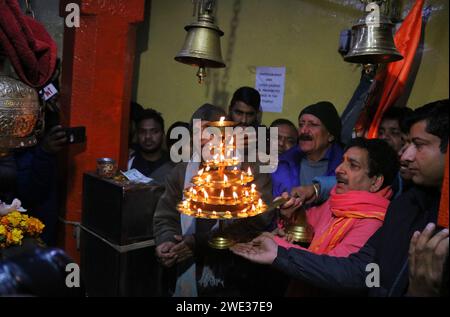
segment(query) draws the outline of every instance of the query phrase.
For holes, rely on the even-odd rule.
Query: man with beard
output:
[[[336,167],[341,163],[343,152],[340,142],[341,126],[341,122],[338,114],[333,104],[329,102],[323,101],[304,108],[301,112],[298,119],[299,131],[299,146],[292,148],[280,156],[277,170],[272,174],[273,190],[274,197],[278,197],[284,192],[290,193],[293,188],[298,186],[312,184],[313,177],[320,176],[334,176]]]
[[[136,123],[137,137],[137,149],[131,156],[128,163],[128,169],[136,169],[144,175],[153,179],[159,183],[164,183],[165,177],[173,166],[167,153],[163,149],[163,144],[165,139],[164,126],[164,121],[160,113],[152,109],[145,109],[140,115]]]
[[[231,121],[238,123],[238,126],[246,127],[249,126],[257,127],[259,124],[261,114],[260,103],[260,94],[256,89],[249,87],[243,86],[245,87],[241,87],[234,92],[232,99],[229,106],[229,117]]]

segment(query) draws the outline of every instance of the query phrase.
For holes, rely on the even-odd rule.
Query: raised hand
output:
[[[418,296],[422,297],[429,296],[439,296],[441,287],[445,260],[448,256],[449,250],[449,232],[447,228],[434,234],[436,225],[430,222],[422,232],[416,231],[413,236],[410,242],[409,255],[409,281],[408,296]]]

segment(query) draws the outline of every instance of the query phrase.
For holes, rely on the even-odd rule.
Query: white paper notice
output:
[[[284,95],[285,77],[285,67],[256,67],[256,83],[255,87],[259,92],[261,96],[261,107],[264,112],[282,112],[283,100]]]

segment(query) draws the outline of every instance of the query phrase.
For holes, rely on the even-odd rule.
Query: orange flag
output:
[[[413,7],[395,35],[394,40],[397,49],[404,58],[400,61],[389,63],[387,67],[385,80],[384,81],[383,92],[375,115],[371,123],[367,136],[369,138],[376,138],[379,124],[384,113],[391,105],[395,103],[404,90],[411,68],[421,36],[422,22],[422,11],[425,0],[416,0]]]

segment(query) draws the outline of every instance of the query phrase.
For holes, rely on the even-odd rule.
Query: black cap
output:
[[[340,142],[341,128],[341,121],[337,111],[334,105],[327,101],[322,101],[315,104],[310,105],[303,109],[300,114],[299,118],[305,114],[310,114],[316,116],[333,136],[335,137],[336,141]]]

